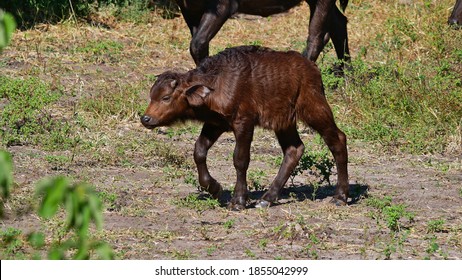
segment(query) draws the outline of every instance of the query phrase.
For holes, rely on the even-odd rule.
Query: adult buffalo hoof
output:
[[[261,200],[257,202],[255,206],[255,208],[269,208],[271,206],[271,202],[265,200]]]
[[[330,201],[330,203],[335,205],[336,206],[343,206],[347,205],[347,202],[337,198],[332,198]]]
[[[230,202],[228,205],[228,210],[233,211],[241,211],[245,209],[246,208],[245,205],[238,204],[232,203]]]
[[[221,197],[222,193],[223,190],[221,185],[215,180],[214,180],[206,187],[204,187],[200,188],[204,191],[207,191],[214,199],[218,199]]]
[[[246,207],[246,198],[244,197],[233,197],[229,203],[227,208],[232,211],[241,211],[245,209]]]

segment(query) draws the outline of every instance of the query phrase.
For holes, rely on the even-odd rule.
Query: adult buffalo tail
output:
[[[340,1],[340,5],[343,12],[345,11],[348,4],[348,0],[340,0],[339,3]]]

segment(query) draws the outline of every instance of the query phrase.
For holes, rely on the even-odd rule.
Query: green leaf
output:
[[[54,178],[42,181],[38,186],[38,194],[44,196],[38,212],[41,217],[46,218],[51,218],[57,211],[59,206],[64,203],[64,199],[66,192],[69,187],[69,182],[67,178],[63,177]]]
[[[12,15],[11,15],[0,10],[0,51],[9,44],[12,34],[16,28],[16,23]]]
[[[4,151],[0,151],[0,196],[5,199],[9,196],[13,184],[12,169],[12,160],[11,156],[8,152]]]
[[[107,243],[103,242],[98,242],[93,245],[94,250],[95,250],[98,255],[100,259],[109,260],[113,260],[115,256],[114,257],[114,253],[111,247]]]
[[[32,247],[36,248],[34,249],[39,249],[43,247],[45,244],[45,235],[41,232],[33,232],[28,236],[28,240]]]
[[[98,196],[94,193],[90,193],[88,197],[88,205],[91,213],[91,217],[92,217],[96,225],[97,229],[101,229],[102,228],[103,220],[102,209],[102,205],[101,201]]]

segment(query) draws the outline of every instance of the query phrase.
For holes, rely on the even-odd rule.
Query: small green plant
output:
[[[256,254],[251,250],[247,248],[245,248],[244,252],[246,256],[252,259],[256,258]]]
[[[72,184],[66,177],[55,177],[57,178],[47,179],[40,182],[37,188],[37,195],[42,198],[43,196],[38,212],[41,217],[45,219],[49,219],[56,215],[60,207],[66,208],[66,231],[73,233],[70,238],[64,241],[59,241],[52,244],[48,254],[49,259],[66,259],[70,255],[72,259],[89,259],[94,251],[100,257],[104,259],[113,259],[113,254],[112,249],[104,242],[91,240],[89,236],[90,223],[94,223],[99,230],[102,226],[102,219],[101,202],[91,186],[84,184]]]
[[[379,210],[379,215],[375,216],[376,215],[372,215],[377,219],[382,218],[386,223],[388,228],[393,231],[399,231],[401,228],[400,219],[405,218],[412,222],[414,218],[414,214],[406,210],[406,206],[402,204],[392,204],[392,198],[386,195],[383,199],[372,197],[367,200],[366,204],[375,208]]]
[[[411,213],[406,210],[406,206],[401,204],[397,205],[392,205],[383,209],[383,213],[385,217],[387,224],[388,228],[389,228],[394,231],[399,231],[400,229],[400,225],[399,220],[404,217],[408,218],[409,220],[413,220],[414,216],[415,215]]]
[[[295,176],[302,174],[305,170],[316,176],[320,180],[316,183],[319,185],[325,181],[330,185],[330,177],[333,173],[332,169],[335,165],[333,159],[329,157],[329,153],[326,149],[319,151],[311,150],[304,153],[301,158],[298,165],[291,174],[290,179],[293,186]]]
[[[101,199],[106,210],[111,211],[118,210],[116,209],[117,207],[116,202],[118,197],[116,193],[106,192],[107,191],[97,192],[98,197]]]
[[[57,232],[60,236],[57,241],[52,242],[48,251],[48,259],[89,259],[94,253],[103,259],[113,259],[113,252],[109,245],[104,242],[90,239],[90,224],[94,223],[99,230],[102,226],[102,215],[101,202],[91,186],[82,183],[78,184],[74,184],[64,177],[57,177],[49,179],[45,179],[39,182],[36,191],[37,196],[41,201],[38,211],[38,215],[45,220],[49,220],[55,217],[61,208],[65,209],[66,214],[65,227],[61,227]],[[3,251],[3,253],[14,258],[22,258],[22,255],[16,255],[17,248],[21,248],[26,246],[23,240],[27,240],[28,244],[36,250],[43,250],[46,244],[45,239],[45,234],[38,232],[32,232],[26,238],[21,231],[13,229],[9,229],[1,234]],[[4,151],[0,151],[0,183],[2,204],[1,207],[3,210],[3,202],[9,195],[13,179],[12,176],[12,165],[11,156]],[[37,251],[33,254],[34,258],[41,258]],[[65,239],[68,235],[69,239]]]
[[[181,251],[175,250],[171,253],[172,258],[178,260],[187,260],[193,258],[193,254],[188,250]]]
[[[260,191],[264,189],[262,184],[262,180],[266,177],[266,172],[260,169],[252,169],[248,171],[249,187],[250,190],[254,189],[252,190]]]
[[[444,228],[445,220],[441,219],[436,219],[438,220],[430,220],[427,224],[427,233],[433,233],[440,232],[444,231]]]
[[[235,219],[231,219],[227,220],[225,223],[224,221],[223,227],[228,230],[232,228],[234,225],[236,221]]]
[[[189,194],[187,197],[173,201],[173,204],[177,206],[184,207],[191,209],[193,209],[199,212],[203,212],[204,211],[213,209],[217,208],[221,205],[220,204],[216,199],[208,198],[203,198],[199,197],[199,194],[198,194],[192,193],[194,194]]]
[[[4,230],[0,231],[0,238],[2,246],[2,252],[0,255],[3,259],[9,256],[16,256],[20,259],[24,258],[22,251],[24,244],[23,235],[21,230],[10,227]]]
[[[267,246],[269,242],[270,241],[266,238],[262,238],[264,239],[260,239],[259,242],[259,246],[261,249],[265,249]]]
[[[218,248],[216,245],[212,245],[212,246],[206,248],[206,253],[208,256],[212,256],[214,252],[215,252],[219,249]]]
[[[199,183],[197,177],[197,176],[193,171],[189,170],[186,174],[184,178],[184,181],[185,183],[193,186],[199,188]]]

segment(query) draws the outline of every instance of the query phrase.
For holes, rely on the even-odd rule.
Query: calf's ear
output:
[[[198,107],[204,105],[205,98],[209,95],[212,90],[212,89],[206,86],[202,85],[194,85],[186,90],[185,94],[188,102],[191,106],[196,107]]]

